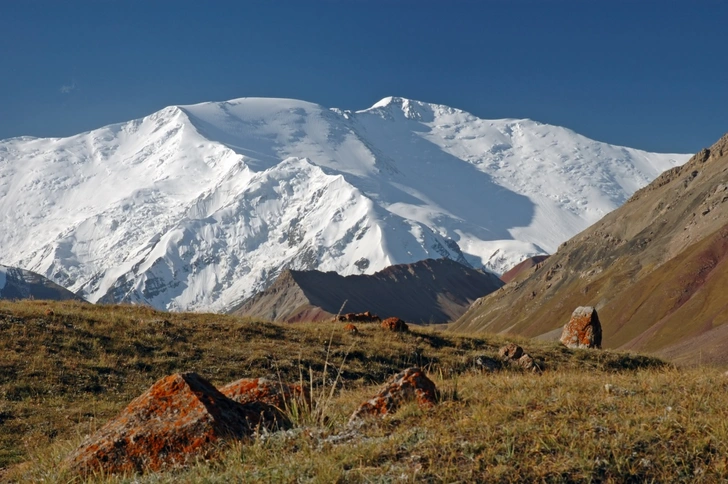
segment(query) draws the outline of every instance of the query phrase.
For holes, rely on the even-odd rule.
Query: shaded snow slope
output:
[[[499,273],[529,256],[554,251],[559,244],[602,217],[667,168],[685,162],[688,156],[654,154],[595,142],[566,129],[526,120],[484,120],[454,108],[389,97],[366,110],[352,113],[295,100],[246,98],[223,102],[166,108],[145,118],[62,139],[17,138],[0,141],[0,201],[2,262],[38,272],[92,301],[130,301],[173,310],[226,310],[267,286],[284,269],[315,269],[349,274],[372,273],[391,265],[442,256]]]

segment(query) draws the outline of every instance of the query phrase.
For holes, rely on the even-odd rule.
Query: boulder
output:
[[[388,330],[396,332],[407,332],[409,329],[407,324],[402,320],[396,317],[386,318],[381,324],[381,327]]]
[[[509,344],[500,348],[499,352],[499,356],[504,360],[518,360],[524,353],[523,349],[518,345],[514,343],[509,343]]]
[[[358,334],[358,330],[355,325],[351,324],[352,323],[347,323],[344,327],[343,329],[348,332],[354,334]]]
[[[285,412],[294,406],[310,405],[310,395],[307,388],[301,385],[291,385],[263,378],[239,379],[219,389],[222,394],[235,402],[245,405],[248,410],[257,411],[257,419],[248,419],[253,426],[261,425],[267,428],[279,428],[288,427],[290,423]]]
[[[261,417],[258,408],[251,408],[229,399],[203,378],[195,373],[184,373],[168,376],[158,381],[143,394],[135,399],[117,416],[88,438],[65,460],[70,469],[84,475],[95,473],[105,474],[151,471],[182,465],[208,456],[215,449],[215,443],[222,439],[239,439],[251,434]]]
[[[595,307],[577,307],[573,313],[570,320],[564,327],[560,339],[561,343],[570,348],[601,348],[602,331],[600,322]]]
[[[361,405],[352,415],[349,422],[351,424],[368,416],[382,416],[395,411],[403,404],[415,400],[420,407],[430,408],[436,404],[436,386],[425,374],[420,368],[408,368],[392,377],[382,389],[371,399]]]

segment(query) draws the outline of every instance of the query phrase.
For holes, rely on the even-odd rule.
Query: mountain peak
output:
[[[371,274],[391,265],[444,257],[500,273],[527,257],[554,251],[560,243],[602,217],[667,168],[681,164],[687,158],[647,153],[600,143],[553,126],[480,119],[457,109],[391,96],[365,111],[340,113],[309,102],[289,99],[248,98],[167,108],[144,118],[61,139],[16,139],[0,141],[0,211],[6,218],[0,240],[6,262],[35,271],[94,302],[104,298],[175,310],[226,310],[269,285],[283,269],[334,271],[342,275]]]

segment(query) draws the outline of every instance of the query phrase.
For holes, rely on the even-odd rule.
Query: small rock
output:
[[[518,360],[524,353],[522,348],[518,345],[514,343],[509,343],[508,345],[501,347],[499,351],[499,355],[502,359],[507,360]]]
[[[343,330],[347,331],[352,334],[358,334],[358,330],[355,325],[351,324],[352,323],[348,323],[344,326]]]
[[[349,425],[368,416],[382,416],[394,412],[404,403],[415,400],[420,407],[433,407],[436,403],[436,386],[419,368],[408,368],[392,377],[383,389],[371,399],[360,406],[352,415],[349,421]]]
[[[561,343],[570,348],[601,348],[602,332],[601,325],[595,308],[591,307],[578,307],[573,313],[570,320],[564,327],[560,339]]]
[[[534,370],[537,368],[535,363],[533,359],[530,355],[524,353],[517,361],[517,364],[521,367],[526,370]]]
[[[381,327],[388,330],[396,332],[406,332],[409,330],[408,326],[404,321],[400,319],[395,317],[385,319],[381,324]]]
[[[54,311],[50,309],[46,309],[45,314],[46,316],[51,317],[55,315]]]

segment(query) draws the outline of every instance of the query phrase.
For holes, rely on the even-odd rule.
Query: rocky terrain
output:
[[[449,259],[429,259],[411,264],[394,265],[372,275],[358,275],[342,276],[332,272],[285,270],[269,288],[253,297],[234,310],[233,314],[275,321],[314,321],[328,319],[340,312],[362,313],[368,311],[382,318],[397,317],[413,323],[443,323],[456,320],[479,297],[494,291],[504,284],[489,272],[478,271]]]
[[[377,324],[362,324],[357,332],[348,331],[344,322],[277,324],[223,315],[160,312],[148,307],[91,305],[77,302],[0,301],[0,482],[101,482],[106,483],[241,482],[374,482],[402,480],[433,482],[534,482],[588,481],[611,482],[718,482],[728,478],[727,441],[728,376],[712,368],[678,369],[656,358],[609,350],[569,348],[560,343],[493,336],[462,336],[415,327],[396,332]],[[580,308],[561,336],[581,346],[598,347],[598,319],[593,308]]]
[[[712,146],[699,152],[684,165],[667,171],[646,187],[638,191],[621,207],[562,245],[558,251],[541,264],[532,267],[526,277],[522,277],[476,302],[451,328],[456,331],[518,334],[531,337],[557,338],[559,330],[576,306],[593,306],[598,309],[603,329],[603,346],[662,355],[682,364],[728,363],[728,354],[724,350],[728,337],[728,294],[725,290],[728,280],[728,134]]]

